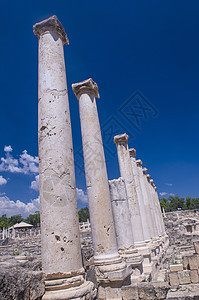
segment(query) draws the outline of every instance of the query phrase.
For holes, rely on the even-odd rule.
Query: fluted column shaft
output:
[[[118,268],[118,274],[113,275],[117,277],[119,281],[123,278],[119,275],[121,269],[125,270],[126,266],[122,261],[118,253],[115,230],[110,198],[107,174],[104,152],[98,115],[95,97],[99,98],[98,89],[97,85],[91,78],[82,82],[74,84],[72,86],[74,92],[79,101],[79,107],[81,127],[84,161],[85,172],[89,205],[92,236],[94,251],[94,262],[97,267],[96,270],[100,267],[100,272],[97,271],[98,280],[104,280],[102,274],[104,271],[110,279],[112,275],[105,272],[112,272],[113,270],[112,265]]]
[[[43,271],[46,275],[46,292],[43,299],[70,299],[78,295],[79,297],[88,294],[85,289],[89,288],[87,282],[83,288],[81,288],[84,283],[84,270],[82,266],[78,217],[74,163],[72,139],[71,126],[66,77],[63,45],[68,43],[68,39],[62,25],[55,15],[48,19],[34,25],[34,32],[39,38],[39,75],[38,126],[39,158],[40,209],[41,223],[41,237],[42,267]],[[73,288],[71,292],[71,277],[73,277]],[[78,292],[74,289],[78,285]],[[91,289],[93,284],[89,284]]]
[[[131,149],[129,150],[130,156],[132,169],[134,177],[136,191],[140,208],[141,219],[142,223],[143,229],[144,240],[150,240],[151,236],[150,229],[150,219],[149,214],[147,211],[147,204],[146,197],[143,196],[141,187],[140,176],[138,168],[136,161],[136,151],[135,149]]]
[[[139,242],[144,241],[144,238],[142,225],[140,213],[140,209],[137,197],[134,178],[132,170],[131,163],[128,146],[128,135],[126,134],[122,134],[114,137],[114,141],[116,145],[117,149],[118,158],[119,164],[120,174],[125,180],[126,184],[126,188],[129,205],[130,212],[133,231],[134,240],[135,242]]]

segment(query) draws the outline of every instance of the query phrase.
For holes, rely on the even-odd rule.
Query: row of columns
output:
[[[62,25],[54,15],[48,19],[34,25],[34,33],[39,39],[39,84],[38,117],[39,165],[41,233],[42,269],[46,276],[45,284],[46,290],[42,299],[94,299],[96,295],[96,290],[93,283],[86,280],[85,272],[82,265],[77,207],[77,202],[72,139],[70,115],[68,97],[63,46],[69,44],[68,38]],[[95,271],[99,286],[98,291],[98,299],[122,299],[121,292],[121,285],[130,283],[130,278],[143,273],[143,269],[150,265],[150,248],[153,242],[165,233],[159,216],[153,221],[148,209],[155,210],[154,214],[159,213],[158,198],[151,185],[142,171],[142,181],[145,181],[145,193],[142,187],[139,168],[132,153],[128,148],[128,138],[126,134],[115,137],[121,174],[122,178],[108,182],[104,152],[98,115],[96,101],[99,96],[97,84],[91,79],[72,85],[72,89],[78,100],[80,117],[85,171],[94,254]],[[152,197],[154,204],[150,203]]]

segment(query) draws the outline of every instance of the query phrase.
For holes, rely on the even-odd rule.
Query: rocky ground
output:
[[[199,244],[194,247],[193,242],[199,241],[199,232],[186,232],[185,225],[189,222],[199,221],[199,216],[197,212],[181,212],[169,213],[164,220],[165,224],[170,240],[170,245],[166,253],[158,266],[157,271],[152,281],[142,282],[137,283],[122,288],[123,300],[154,299],[168,299],[172,300],[181,299],[199,299],[199,277],[198,273],[199,267]],[[33,236],[35,237],[24,238],[16,240],[8,239],[0,241],[0,300],[40,300],[44,292],[44,277],[41,270],[41,257],[40,236]],[[94,271],[92,242],[90,234],[85,232],[81,234],[81,240],[83,263],[86,270],[88,279],[92,281],[96,284],[96,280]],[[171,266],[173,263],[174,267]]]

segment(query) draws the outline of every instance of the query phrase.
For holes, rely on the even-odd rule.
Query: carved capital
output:
[[[92,78],[90,78],[81,82],[72,84],[72,89],[76,97],[79,98],[80,95],[84,93],[93,93],[96,98],[100,98],[98,90],[98,86],[96,82],[94,82]]]
[[[36,23],[33,27],[33,33],[39,37],[47,32],[53,32],[59,35],[62,40],[64,44],[69,45],[69,41],[63,26],[59,20],[58,20],[57,16],[53,15],[53,16],[38,23]]]
[[[139,160],[136,160],[136,163],[138,167],[142,167],[142,162],[139,158]]]
[[[146,174],[148,170],[147,168],[143,168],[143,173]]]
[[[131,157],[136,158],[136,150],[133,148],[129,149],[130,158]]]
[[[114,138],[114,143],[117,144],[127,144],[128,142],[129,137],[125,132],[124,134],[116,135]]]
[[[153,179],[152,179],[150,179],[150,182],[153,187],[154,181]]]

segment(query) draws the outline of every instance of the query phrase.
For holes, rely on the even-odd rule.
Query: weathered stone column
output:
[[[129,149],[130,159],[131,159],[131,163],[134,179],[136,191],[140,209],[141,218],[143,230],[144,240],[147,242],[149,242],[151,238],[150,230],[149,225],[150,222],[149,213],[147,213],[147,202],[145,198],[142,193],[139,177],[139,172],[138,167],[136,161],[136,151],[133,147],[132,149]]]
[[[82,264],[77,207],[76,190],[71,126],[66,79],[63,45],[69,43],[67,36],[63,27],[55,15],[33,26],[34,34],[38,36],[39,40],[39,89],[38,112],[39,162],[40,202],[41,226],[42,268],[47,277],[45,282],[46,292],[42,299],[71,299],[75,298],[82,299],[93,299],[93,283],[84,281],[85,274]]]
[[[156,224],[157,231],[159,238],[161,235],[161,224],[160,219],[159,212],[157,208],[157,205],[154,192],[154,188],[153,186],[154,182],[153,179],[150,179],[149,182],[149,188],[151,195],[151,202],[153,206],[154,215]]]
[[[119,253],[126,263],[132,266],[135,271],[132,276],[138,275],[137,268],[141,274],[143,269],[142,264],[143,258],[138,252],[138,251],[134,246],[134,241],[131,221],[128,201],[126,189],[125,180],[121,177],[113,180],[109,180],[109,187],[112,207],[117,240],[118,250]]]
[[[148,196],[145,188],[144,187],[143,179],[142,164],[141,160],[137,161],[139,162],[137,165],[136,158],[136,151],[133,147],[132,149],[129,149],[129,152],[131,160],[132,169],[135,181],[135,185],[137,193],[139,203],[140,207],[141,218],[143,227],[143,232],[145,240],[146,245],[145,250],[141,252],[144,257],[144,263],[143,265],[144,273],[150,273],[152,272],[154,267],[151,260],[154,250],[155,252],[155,248],[152,242],[152,231],[151,216],[148,203]]]
[[[133,270],[124,263],[118,253],[117,248],[116,236],[111,205],[106,167],[101,133],[95,97],[99,99],[98,86],[91,78],[90,79],[72,85],[73,91],[79,101],[79,105],[81,128],[85,171],[87,187],[87,191],[89,204],[92,235],[94,250],[94,260],[96,268],[96,272],[97,278],[100,284],[99,291],[99,299],[105,299],[120,298],[120,289],[118,289],[118,285],[122,283],[126,277],[130,275]]]
[[[159,215],[159,217],[161,225],[161,234],[165,234],[165,227],[163,219],[163,215],[161,209],[160,203],[157,191],[157,186],[156,188],[155,184],[153,184],[154,192],[155,199],[157,204],[157,208]]]
[[[125,132],[125,134],[121,134],[114,137],[114,141],[116,145],[117,149],[118,159],[121,178],[122,177],[125,179],[127,195],[128,199],[131,219],[134,239],[135,243],[144,241],[143,229],[141,220],[140,209],[138,201],[135,187],[135,183],[132,169],[128,146],[128,136]]]

